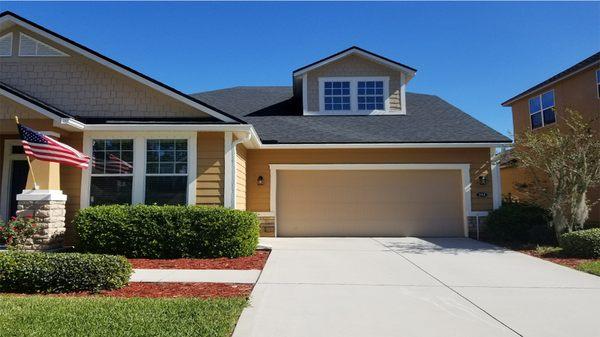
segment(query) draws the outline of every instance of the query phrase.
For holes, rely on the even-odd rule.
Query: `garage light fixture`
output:
[[[478,180],[479,185],[485,185],[487,184],[488,180],[487,176],[480,176],[479,175]]]
[[[257,185],[261,186],[264,185],[264,180],[263,176],[258,176],[257,181]]]

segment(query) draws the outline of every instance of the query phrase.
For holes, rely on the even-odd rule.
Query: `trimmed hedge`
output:
[[[190,206],[121,205],[111,205],[86,208],[79,211],[74,221],[75,228],[79,236],[78,251],[123,255],[134,258],[167,258],[196,257],[200,258],[227,257],[231,258],[252,255],[257,248],[259,232],[259,222],[255,213],[218,207]]]
[[[595,229],[581,230],[561,235],[559,242],[561,247],[566,255],[571,257],[590,258],[600,258],[600,228],[593,228]]]
[[[0,291],[5,292],[34,293],[59,293],[81,291],[95,291],[117,289],[127,285],[132,272],[131,264],[124,257],[107,255],[70,253],[33,253],[14,251],[0,253]]]
[[[536,205],[521,203],[503,203],[501,207],[491,212],[487,218],[486,231],[486,235],[494,240],[504,242],[534,243],[543,244],[554,244],[556,240],[553,229],[550,224],[551,216],[549,212],[545,209]]]

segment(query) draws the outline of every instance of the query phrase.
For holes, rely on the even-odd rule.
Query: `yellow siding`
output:
[[[493,205],[492,194],[492,183],[490,175],[487,185],[478,185],[477,178],[482,175],[486,176],[491,172],[490,163],[490,153],[489,148],[471,149],[448,148],[450,149],[335,149],[313,150],[248,150],[247,165],[247,179],[251,182],[256,180],[258,176],[263,176],[265,180],[264,185],[260,186],[251,183],[247,185],[247,210],[262,212],[270,212],[270,173],[269,164],[345,164],[349,163],[362,164],[393,163],[465,163],[470,164],[472,199],[472,211],[490,211]],[[477,192],[487,192],[487,197],[478,197]]]
[[[196,205],[222,206],[224,201],[224,133],[220,132],[209,132],[205,133],[198,133],[197,140],[197,182]]]

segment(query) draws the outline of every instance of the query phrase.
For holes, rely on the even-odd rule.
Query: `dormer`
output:
[[[410,67],[357,47],[352,47],[293,71],[294,85],[294,91],[297,96],[302,96],[302,107],[303,115],[382,115],[407,114],[406,107],[405,91],[406,85],[415,75],[416,69]]]

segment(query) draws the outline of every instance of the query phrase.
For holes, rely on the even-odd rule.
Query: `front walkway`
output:
[[[600,325],[596,324],[600,308],[600,278],[519,253],[467,239],[365,238],[278,238],[264,239],[260,242],[272,246],[273,250],[252,294],[250,307],[244,310],[234,333],[234,337],[378,336],[401,336],[405,337],[442,336],[472,337],[487,336],[600,336]]]
[[[225,283],[248,284],[254,284],[257,280],[261,272],[260,270],[197,270],[175,269],[134,269],[134,272],[130,279],[130,282],[156,282],[163,283],[174,282]]]

